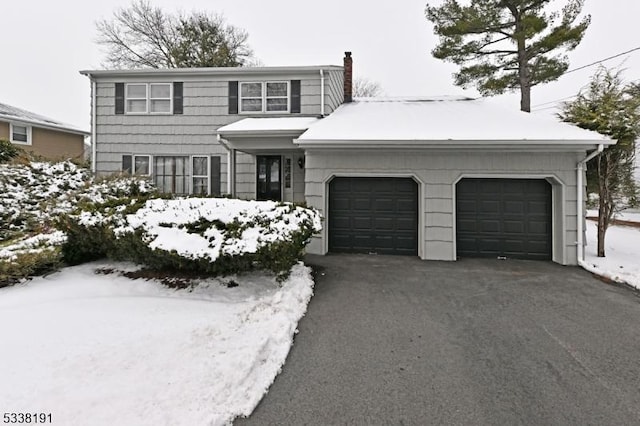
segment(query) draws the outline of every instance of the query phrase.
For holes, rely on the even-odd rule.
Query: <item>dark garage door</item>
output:
[[[552,231],[551,185],[544,179],[463,179],[456,185],[456,208],[457,256],[462,257],[494,257],[503,256],[510,258],[545,260],[551,259]]]
[[[367,253],[409,255],[417,255],[418,205],[418,185],[410,178],[390,178],[338,177],[331,181],[329,187],[329,250],[333,252]]]

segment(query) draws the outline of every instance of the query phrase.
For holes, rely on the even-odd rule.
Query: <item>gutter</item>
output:
[[[579,266],[585,266],[584,255],[584,180],[583,176],[586,163],[604,151],[604,144],[599,144],[597,149],[588,155],[582,160],[578,162],[577,167],[577,240],[576,244],[577,262]]]
[[[97,98],[96,89],[97,88],[96,81],[90,76],[91,83],[92,101],[91,124],[91,137],[92,159],[91,163],[92,173],[95,175],[97,171],[97,146],[96,131],[97,109],[96,102]]]

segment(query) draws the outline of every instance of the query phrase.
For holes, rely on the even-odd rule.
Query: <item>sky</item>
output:
[[[292,0],[154,0],[153,4],[169,12],[203,10],[223,14],[229,23],[249,31],[249,43],[258,59],[266,66],[285,65],[340,65],[345,51],[353,51],[354,74],[377,81],[387,96],[462,95],[479,96],[474,90],[464,91],[452,84],[456,66],[433,58],[430,53],[437,43],[432,27],[423,14],[428,0],[406,0],[400,1],[326,0],[319,2]],[[79,70],[102,69],[103,52],[96,42],[96,20],[110,18],[115,10],[129,5],[131,0],[102,0],[98,2],[86,0],[23,0],[1,2],[0,9],[3,23],[0,44],[5,59],[0,67],[0,101],[89,130],[90,124],[90,86],[88,78],[80,75]],[[569,56],[573,69],[640,46],[640,37],[634,36],[640,9],[640,3],[633,0],[586,0],[584,12],[592,15],[592,23],[583,41]],[[554,101],[575,95],[588,82],[596,66],[563,76],[559,81],[533,88],[532,107],[541,114],[554,114]],[[604,63],[608,66],[623,66],[627,80],[640,80],[640,51]],[[498,99],[506,104],[519,109],[519,95],[505,95]],[[433,5],[440,4],[443,0],[430,0]]]

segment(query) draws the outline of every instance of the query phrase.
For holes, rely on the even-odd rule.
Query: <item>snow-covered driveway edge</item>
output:
[[[237,416],[248,417],[252,412],[267,392],[284,365],[289,352],[293,344],[294,336],[297,332],[297,324],[306,313],[308,305],[313,295],[313,288],[314,284],[310,268],[300,262],[292,268],[290,276],[282,284],[281,288],[267,301],[262,302],[243,314],[242,321],[248,325],[244,327],[245,335],[255,339],[260,339],[260,349],[251,360],[246,360],[250,366],[236,387],[229,392],[226,404],[221,405],[229,410],[221,413],[218,419],[229,425]],[[262,370],[261,374],[254,374],[257,368]]]
[[[626,287],[634,291],[640,291],[640,286],[636,286],[627,281],[623,279],[617,274],[602,270],[592,264],[582,261],[579,266],[586,270],[588,272],[604,280],[612,282]]]

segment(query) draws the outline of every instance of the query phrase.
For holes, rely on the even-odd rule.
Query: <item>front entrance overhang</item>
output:
[[[275,118],[247,118],[217,129],[218,137],[222,139],[228,148],[242,152],[254,154],[289,151],[298,152],[302,150],[292,141],[297,138],[319,119],[315,117],[279,117]]]

